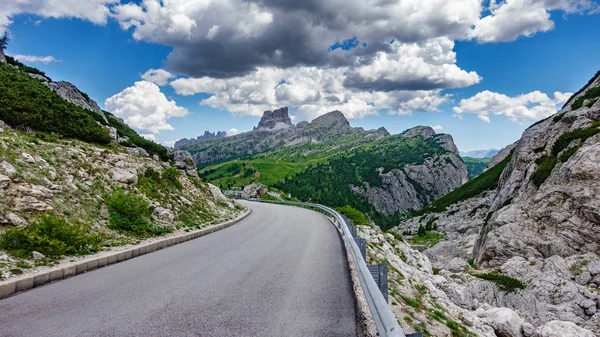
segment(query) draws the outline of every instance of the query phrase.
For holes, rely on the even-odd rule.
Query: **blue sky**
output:
[[[123,102],[140,92],[144,95],[164,95],[167,100],[157,97],[157,105],[165,103],[165,118],[150,116],[167,127],[134,126],[142,133],[152,134],[159,142],[166,143],[185,137],[195,137],[207,130],[214,131],[236,129],[243,132],[251,130],[258,122],[257,112],[269,107],[273,109],[281,102],[295,102],[297,96],[313,98],[320,101],[290,105],[290,111],[297,116],[295,122],[317,116],[327,110],[327,106],[318,106],[325,94],[322,89],[317,97],[308,95],[316,84],[300,87],[300,78],[293,72],[302,73],[308,65],[314,69],[346,69],[347,64],[334,64],[326,58],[338,57],[343,63],[350,55],[366,63],[375,63],[395,51],[379,51],[371,56],[357,56],[341,48],[317,60],[316,54],[283,63],[278,59],[249,63],[248,70],[232,69],[207,58],[206,64],[188,65],[205,56],[204,39],[186,49],[172,36],[163,36],[155,32],[142,32],[140,26],[124,27],[123,11],[99,23],[89,18],[78,18],[73,15],[49,15],[44,12],[22,13],[15,10],[7,27],[12,38],[7,51],[8,55],[51,56],[59,61],[47,63],[26,62],[43,70],[54,80],[71,81],[106,109],[105,100],[117,95],[110,106],[122,112]],[[541,23],[539,31],[522,33],[513,39],[497,33],[493,37],[496,41],[484,41],[490,35],[474,38],[423,37],[421,42],[434,41],[439,45],[452,41],[451,50],[444,52],[446,57],[453,50],[456,59],[445,62],[457,68],[458,77],[444,80],[453,83],[430,89],[420,97],[445,97],[441,103],[425,105],[398,99],[425,87],[410,87],[417,81],[419,86],[428,81],[412,78],[408,82],[400,73],[390,82],[386,73],[380,74],[371,68],[360,69],[349,67],[343,77],[350,78],[353,71],[358,81],[335,94],[349,98],[370,95],[379,90],[386,98],[393,97],[395,103],[389,106],[366,97],[367,106],[363,111],[340,105],[354,126],[369,128],[385,127],[394,134],[416,125],[442,126],[440,132],[451,134],[461,151],[502,147],[518,139],[525,128],[550,112],[527,116],[527,109],[539,104],[552,108],[555,92],[572,93],[579,89],[600,67],[598,36],[600,18],[593,9],[576,13],[565,10],[548,10],[553,26],[550,30]],[[234,83],[249,80],[261,66],[285,69],[286,79],[295,78],[295,87],[286,88],[284,98],[257,100],[246,100],[262,92],[245,91]],[[149,84],[146,91],[134,85],[148,69],[165,69],[182,81],[179,86]],[[346,38],[358,37],[351,45],[366,55],[376,37],[353,33]],[[404,46],[396,42],[394,47],[399,59],[389,71],[396,71],[412,59],[403,60]],[[513,99],[539,90],[549,98],[538,100],[539,95],[531,95],[533,101]],[[325,49],[341,40],[307,41]],[[198,87],[192,78],[206,78],[208,82]],[[394,91],[387,87],[390,83],[403,91]],[[373,82],[371,78],[386,79],[380,84]],[[370,31],[363,27],[351,27],[359,31]],[[221,89],[228,94],[218,98]],[[212,101],[200,103],[216,94]],[[489,94],[476,96],[486,90]],[[234,46],[239,40],[225,46]],[[130,112],[123,110],[124,117]],[[358,44],[366,41],[368,46]],[[361,77],[368,70],[368,76]],[[411,41],[401,41],[408,45]]]

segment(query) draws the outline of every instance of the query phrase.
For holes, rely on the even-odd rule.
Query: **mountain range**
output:
[[[318,117],[310,122],[291,123],[287,107],[271,111],[265,111],[258,125],[252,131],[225,138],[185,144],[180,148],[190,152],[200,168],[200,172],[206,179],[226,189],[239,188],[255,183],[260,183],[291,195],[302,200],[311,200],[334,206],[350,205],[369,214],[383,227],[390,225],[403,213],[420,208],[446,194],[467,181],[467,170],[450,135],[436,133],[431,127],[421,126],[410,129],[399,135],[390,135],[385,128],[373,130],[352,127],[341,111],[333,111]]]
[[[462,157],[481,158],[491,158],[495,156],[500,150],[496,149],[488,149],[486,150],[477,150],[462,152],[461,150],[460,154]]]

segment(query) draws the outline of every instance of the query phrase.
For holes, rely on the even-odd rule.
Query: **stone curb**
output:
[[[35,274],[27,275],[20,278],[0,282],[0,299],[8,297],[20,292],[52,282],[90,271],[123,261],[197,238],[231,226],[247,217],[252,212],[249,210],[237,218],[210,228],[193,231],[174,237],[167,238],[150,243],[139,245],[126,250],[99,257],[94,257],[40,272]]]

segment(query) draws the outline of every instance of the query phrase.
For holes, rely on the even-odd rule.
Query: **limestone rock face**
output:
[[[458,253],[449,249],[440,249],[449,245],[442,242],[425,252],[444,278],[433,282],[453,303],[466,310],[478,310],[483,313],[492,308],[509,308],[524,320],[520,333],[514,324],[497,324],[521,321],[516,319],[504,320],[499,318],[507,315],[480,316],[481,320],[493,328],[496,335],[525,336],[600,336],[600,297],[597,290],[600,285],[600,186],[600,133],[597,125],[600,118],[600,105],[598,101],[584,100],[582,105],[573,110],[572,104],[589,89],[600,86],[600,72],[579,95],[573,98],[557,114],[535,124],[526,130],[518,141],[499,152],[492,160],[491,166],[503,160],[512,152],[511,159],[501,175],[496,189],[452,205],[442,212],[420,216],[405,221],[396,229],[397,233],[415,232],[419,225],[429,222],[436,223],[438,230],[446,234],[444,240],[455,245],[473,258],[480,271],[470,271],[468,265],[460,272],[452,263],[436,264],[437,260],[452,261]],[[511,291],[502,290],[494,283],[473,277],[466,272],[488,272],[496,270],[503,275],[522,281],[524,288]],[[541,159],[554,161],[546,175],[540,175]]]
[[[259,130],[275,130],[287,128],[293,126],[291,119],[288,114],[288,107],[284,107],[271,111],[265,111],[256,129]]]
[[[517,142],[514,143],[507,146],[501,150],[495,155],[493,156],[485,169],[486,170],[487,170],[496,165],[505,159],[513,150],[516,146]]]
[[[424,138],[429,138],[435,135],[436,134],[435,130],[431,127],[427,126],[418,126],[407,130],[402,133],[405,137],[415,137],[420,136]]]
[[[382,186],[356,186],[352,187],[353,192],[366,198],[378,212],[389,215],[393,214],[401,210],[418,209],[443,196],[465,183],[468,179],[466,166],[456,154],[445,153],[441,155],[436,155],[426,160],[424,164],[416,165],[406,165],[400,169],[393,169],[386,173],[380,174],[382,181]],[[413,183],[418,181],[418,186]]]
[[[592,136],[583,141],[575,140],[557,155],[556,164],[549,177],[538,187],[533,183],[533,177],[538,167],[537,161],[544,156],[553,156],[552,149],[559,138],[567,132],[589,127],[595,121],[600,120],[600,104],[587,104],[573,111],[569,103],[557,115],[527,129],[515,147],[511,161],[504,171],[498,186],[496,197],[492,203],[492,210],[497,210],[483,229],[474,251],[480,264],[487,266],[499,266],[515,255],[537,258],[558,255],[563,257],[586,252],[596,252],[600,250],[600,184],[600,164],[600,134]],[[566,160],[561,160],[561,154],[575,146],[579,148]],[[600,86],[600,74],[590,84],[582,94],[589,88]],[[507,207],[497,209],[508,201],[511,201]]]
[[[83,93],[74,85],[68,82],[52,82],[47,84],[47,86],[58,94],[64,99],[70,102],[88,110],[95,112],[101,115],[107,123],[106,117],[96,102]]]

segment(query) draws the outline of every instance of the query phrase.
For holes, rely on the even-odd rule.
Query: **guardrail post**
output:
[[[373,278],[377,284],[384,298],[388,303],[388,281],[387,264],[371,264],[367,266]]]
[[[366,253],[366,247],[367,247],[366,243],[366,239],[361,238],[357,238],[355,237],[354,239],[356,244],[358,247],[364,260],[366,261],[367,260]]]

